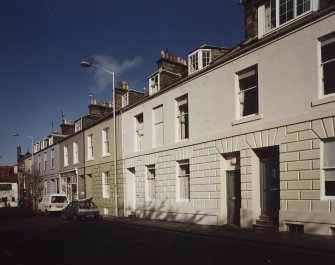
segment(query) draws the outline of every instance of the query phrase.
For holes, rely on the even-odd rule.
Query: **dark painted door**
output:
[[[238,171],[227,171],[227,196],[228,223],[231,224],[240,225],[240,218],[241,198],[241,191],[240,172]]]
[[[274,150],[269,150],[263,153],[264,156],[260,159],[261,191],[261,208],[262,212],[261,215],[268,218],[273,221],[278,221],[278,218],[280,206],[280,199],[279,176],[279,154]]]

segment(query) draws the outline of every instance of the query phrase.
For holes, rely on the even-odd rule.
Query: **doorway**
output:
[[[232,224],[240,226],[240,219],[241,197],[241,188],[240,171],[227,171],[227,198],[228,224]]]
[[[129,168],[128,170],[127,168],[126,179],[126,195],[127,193],[126,202],[126,212],[127,216],[135,215],[136,207],[136,189],[135,168]]]
[[[258,223],[262,221],[268,225],[278,226],[280,205],[280,191],[279,168],[279,147],[270,147],[272,148],[267,148],[255,150],[255,152],[259,158],[260,170],[260,187],[261,209],[261,213]]]

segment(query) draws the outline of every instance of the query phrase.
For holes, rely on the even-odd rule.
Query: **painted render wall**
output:
[[[304,224],[305,232],[330,235],[331,231],[330,227],[335,226],[335,202],[323,200],[321,194],[320,148],[323,139],[335,137],[335,110],[334,95],[325,99],[320,98],[319,48],[317,39],[334,31],[335,16],[332,14],[299,30],[225,64],[158,96],[154,96],[149,100],[123,113],[124,168],[127,175],[127,169],[135,169],[136,214],[141,217],[219,225],[227,223],[226,179],[225,172],[230,169],[224,155],[234,152],[240,154],[241,186],[242,203],[241,210],[241,227],[253,227],[260,214],[260,187],[259,162],[253,150],[260,148],[278,146],[280,151],[280,204],[279,229],[285,231],[288,223]],[[234,73],[258,63],[259,103],[261,119],[243,122],[247,120],[236,121],[236,77]],[[176,104],[175,99],[188,93],[189,108],[190,138],[180,142],[176,142]],[[176,201],[177,160],[190,159],[190,201],[183,203]],[[152,148],[152,109],[160,104],[164,105],[164,146]],[[154,164],[156,168],[156,200],[146,201],[145,189],[146,166]],[[135,152],[135,116],[144,112],[144,150]],[[126,194],[126,199],[132,194]]]
[[[152,148],[152,109],[162,103],[164,107],[164,145],[176,144],[176,111],[174,99],[187,93],[189,98],[190,139],[208,136],[246,126],[243,122],[248,119],[236,120],[237,98],[237,81],[235,73],[258,63],[259,101],[259,111],[261,119],[252,122],[256,124],[284,117],[312,111],[311,104],[319,99],[319,89],[320,70],[318,38],[334,31],[335,15],[323,18],[319,21],[277,40],[208,72],[173,89],[124,113],[124,155],[133,153],[135,137],[134,131],[135,123],[134,116],[142,112],[144,113],[144,150]],[[232,122],[239,123],[233,126]]]
[[[49,146],[48,147],[36,153],[34,153],[35,175],[35,179],[38,183],[35,187],[39,187],[37,191],[37,195],[40,199],[44,194],[45,196],[43,187],[44,183],[44,181],[47,181],[47,192],[46,194],[56,193],[57,188],[56,185],[56,181],[59,177],[59,171],[60,167],[59,160],[59,146],[60,145],[57,144]],[[52,148],[54,151],[54,168],[51,168],[51,152]],[[44,169],[44,153],[48,154],[47,155],[47,167],[45,171]],[[41,169],[42,170],[38,171],[38,158],[39,154],[41,158]],[[29,164],[28,167],[26,168],[29,168]]]
[[[114,215],[116,214],[115,205],[115,187],[114,183],[115,179],[114,168],[115,164],[114,155],[113,139],[114,135],[113,122],[113,118],[109,118],[94,125],[84,131],[85,147],[85,181],[86,193],[91,194],[101,213],[103,214]],[[120,116],[117,116],[116,121],[116,128],[117,132],[116,136],[117,148],[117,195],[118,215],[123,215],[124,206],[123,202],[124,198],[123,167],[121,158],[122,156],[122,150],[121,131],[122,121]],[[109,172],[110,180],[110,198],[103,198],[102,189],[102,173],[107,171]],[[109,149],[110,151],[108,156],[102,156],[102,130],[109,127]],[[87,153],[87,137],[92,134],[93,135],[94,159],[88,160]]]
[[[60,167],[59,171],[60,179],[60,193],[66,193],[69,200],[73,200],[82,198],[86,197],[85,195],[84,186],[82,183],[85,173],[85,163],[84,159],[85,155],[84,156],[85,149],[84,151],[85,146],[84,139],[84,133],[81,131],[67,137],[59,143],[59,153]],[[70,191],[69,187],[67,184],[67,178],[67,177],[76,176],[76,191]],[[78,162],[74,162],[74,147],[73,145],[76,141],[78,144]],[[64,148],[66,145],[68,148],[68,165],[64,165]]]

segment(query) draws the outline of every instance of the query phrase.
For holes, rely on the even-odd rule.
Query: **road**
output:
[[[223,239],[203,236],[189,235],[185,233],[180,233],[114,223],[106,220],[75,222],[71,220],[62,221],[60,217],[33,216],[29,215],[21,216],[15,215],[3,217],[0,210],[0,265],[56,264],[61,265],[70,264],[95,265],[106,264],[110,265],[117,264],[125,265],[130,264],[138,265],[145,264],[170,264],[199,264],[203,265],[218,264],[232,265],[237,264],[286,264],[335,264],[335,255],[330,253],[314,252],[249,242],[227,240]]]

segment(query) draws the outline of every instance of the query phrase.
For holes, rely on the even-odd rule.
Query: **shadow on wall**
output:
[[[202,213],[198,211],[191,213],[181,211],[177,208],[172,206],[167,206],[164,201],[159,204],[151,205],[147,205],[140,208],[136,209],[136,213],[128,207],[125,212],[131,212],[133,213],[127,217],[132,217],[145,219],[158,220],[166,221],[191,223],[200,224],[210,224],[217,225],[217,220],[216,216],[211,216],[207,214]],[[215,222],[211,223],[208,219],[215,219]]]

